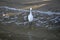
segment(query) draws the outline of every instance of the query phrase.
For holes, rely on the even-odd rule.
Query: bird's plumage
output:
[[[30,14],[28,16],[28,21],[31,22],[33,21],[32,9],[31,7],[30,9]]]

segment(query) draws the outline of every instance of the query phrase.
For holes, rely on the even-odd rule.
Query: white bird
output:
[[[31,7],[30,9],[30,14],[28,16],[28,21],[31,22],[33,21],[32,9]]]

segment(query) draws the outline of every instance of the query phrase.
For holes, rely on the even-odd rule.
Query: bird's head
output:
[[[32,10],[32,8],[29,9]]]

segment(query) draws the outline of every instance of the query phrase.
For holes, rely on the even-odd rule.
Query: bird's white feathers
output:
[[[31,22],[33,21],[32,9],[31,7],[30,9],[30,14],[28,16],[28,21]]]

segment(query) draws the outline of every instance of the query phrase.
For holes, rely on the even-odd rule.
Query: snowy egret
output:
[[[30,14],[28,16],[28,21],[31,22],[33,21],[32,9],[31,7],[30,9]]]

